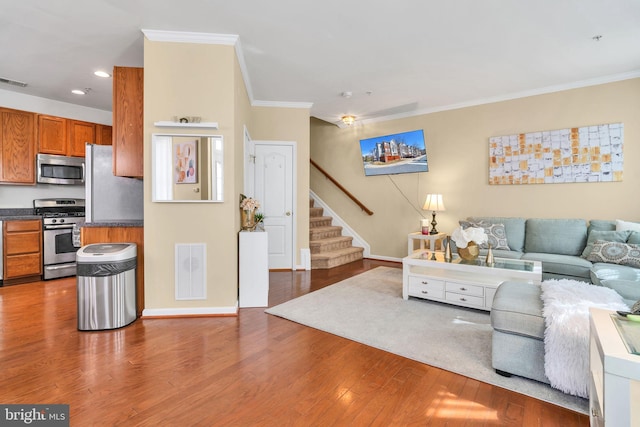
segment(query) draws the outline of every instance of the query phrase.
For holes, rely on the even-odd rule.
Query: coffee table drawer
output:
[[[457,305],[463,305],[472,306],[480,308],[483,308],[485,304],[484,297],[473,296],[451,292],[446,292],[446,301],[453,303]]]
[[[446,284],[446,292],[454,292],[460,294],[471,295],[475,296],[484,297],[484,287],[482,286],[472,285],[466,284],[447,281]]]
[[[444,299],[445,293],[445,281],[425,277],[409,276],[409,285],[408,290],[410,295],[425,298],[435,298]]]

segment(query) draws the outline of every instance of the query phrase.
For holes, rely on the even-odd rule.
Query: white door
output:
[[[294,213],[293,208],[294,196],[294,148],[292,144],[281,144],[267,143],[263,144],[255,142],[255,166],[254,185],[255,197],[261,204],[259,211],[264,214],[264,227],[268,234],[269,262],[269,269],[293,269],[294,227]]]

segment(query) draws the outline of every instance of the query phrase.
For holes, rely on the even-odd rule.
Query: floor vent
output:
[[[202,243],[198,244],[175,244],[175,269],[176,273],[175,280],[175,294],[176,300],[199,300],[206,299],[206,244]]]

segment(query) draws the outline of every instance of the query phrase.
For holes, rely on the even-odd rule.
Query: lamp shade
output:
[[[443,201],[442,194],[428,194],[422,209],[430,211],[446,211]]]

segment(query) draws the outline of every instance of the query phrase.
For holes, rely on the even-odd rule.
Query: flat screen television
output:
[[[416,130],[395,134],[382,136],[360,140],[360,144],[365,176],[428,172],[428,166],[425,141],[423,130]]]

